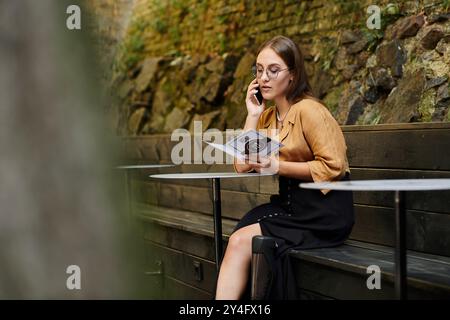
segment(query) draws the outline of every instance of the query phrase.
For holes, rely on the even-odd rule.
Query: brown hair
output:
[[[284,36],[275,36],[275,37],[267,41],[260,46],[257,53],[258,54],[264,49],[268,47],[275,51],[282,59],[286,64],[293,76],[293,78],[288,87],[286,95],[287,100],[291,103],[295,103],[302,99],[307,97],[316,100],[307,76],[304,61],[304,57],[301,51],[294,41]]]

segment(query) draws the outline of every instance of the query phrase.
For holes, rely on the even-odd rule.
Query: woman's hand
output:
[[[275,156],[265,157],[258,157],[258,158],[250,156],[246,161],[250,167],[259,173],[270,173],[277,174],[279,171],[279,160],[274,157]]]
[[[265,101],[263,100],[260,106],[254,94],[255,95],[259,86],[259,85],[256,78],[249,84],[247,91],[246,100],[246,104],[249,117],[250,116],[259,118],[259,117],[264,110],[265,108]]]

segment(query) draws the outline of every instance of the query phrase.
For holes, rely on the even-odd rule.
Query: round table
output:
[[[395,290],[397,299],[406,299],[407,297],[406,240],[406,215],[405,200],[407,191],[421,191],[444,190],[450,189],[450,179],[387,179],[383,180],[358,180],[314,183],[300,183],[299,187],[309,189],[323,189],[347,191],[395,191],[395,197],[396,236],[395,246]]]
[[[128,209],[128,220],[131,219],[132,214],[131,187],[130,170],[139,169],[153,169],[166,168],[173,167],[176,165],[174,164],[138,164],[134,165],[126,165],[116,166],[115,169],[124,170],[125,170],[126,192],[127,203]]]
[[[274,173],[246,173],[224,172],[207,172],[203,173],[180,173],[160,174],[150,175],[151,178],[164,179],[212,179],[213,203],[214,236],[215,248],[215,258],[217,271],[219,271],[223,253],[222,238],[221,204],[220,187],[220,179],[229,178],[236,178],[257,177],[274,175]]]

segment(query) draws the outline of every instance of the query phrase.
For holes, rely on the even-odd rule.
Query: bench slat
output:
[[[407,213],[407,247],[412,250],[447,256],[450,256],[449,248],[450,244],[450,215],[408,210]],[[395,233],[395,224],[394,209],[361,205],[355,205],[355,210],[356,222],[350,237],[351,239],[384,245],[393,246]]]
[[[290,254],[298,266],[297,270],[298,282],[300,287],[305,286],[308,288],[308,280],[305,279],[305,274],[302,275],[302,267],[309,264],[319,265],[328,271],[333,270],[335,274],[352,273],[352,277],[354,281],[359,278],[358,282],[353,284],[357,298],[375,298],[371,291],[377,295],[383,295],[383,298],[390,298],[394,297],[393,283],[394,281],[394,254],[392,249],[385,248],[381,250],[374,250],[370,248],[364,248],[362,244],[355,246],[346,244],[338,247],[296,251],[292,250]],[[425,291],[429,295],[428,298],[434,297],[443,298],[450,298],[450,263],[437,260],[433,261],[426,258],[423,258],[415,253],[408,252],[408,282],[410,298],[418,297],[423,298],[423,293],[417,297],[419,291]],[[366,280],[369,276],[366,268],[372,265],[379,266],[381,273],[381,292],[372,291],[365,287]],[[321,274],[321,271],[316,269],[315,274]],[[317,290],[317,283],[312,286]],[[328,278],[335,280],[335,276]],[[330,290],[326,286],[324,290]],[[339,279],[343,275],[336,277]],[[323,294],[330,293],[325,291]],[[345,290],[348,289],[348,283]],[[348,291],[352,292],[352,288]]]
[[[170,277],[193,287],[212,293],[215,287],[216,268],[214,263],[205,259],[185,253],[181,251],[169,248],[148,241],[146,242],[147,260],[150,267],[154,265],[156,261],[163,261],[163,277]],[[202,275],[202,279],[198,280],[197,281],[194,263],[197,263],[201,269]]]
[[[374,131],[350,132],[344,133],[346,139],[348,150],[348,157],[350,165],[354,167],[385,168],[400,169],[431,170],[439,170],[446,171],[450,170],[450,129],[433,130],[433,129],[416,130],[389,131]]]

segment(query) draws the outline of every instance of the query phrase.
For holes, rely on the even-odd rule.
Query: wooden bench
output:
[[[212,299],[216,278],[214,259],[211,189],[207,181],[156,181],[148,178],[149,170],[140,170],[133,173],[132,190],[135,199],[134,214],[139,220],[148,255],[146,268],[149,298]],[[290,252],[295,268],[297,285],[303,298],[338,299],[394,299],[393,270],[393,259],[394,225],[393,194],[389,192],[354,192],[356,221],[352,234],[346,244],[337,248],[294,251]],[[424,178],[450,178],[450,124],[442,123],[414,124],[342,127],[348,146],[348,155],[353,179]],[[434,191],[413,193],[407,200],[408,292],[410,298],[450,298],[450,191]],[[254,206],[269,201],[270,195],[278,192],[277,178],[269,177],[254,179],[223,180],[222,191],[224,247],[239,218]],[[170,151],[175,142],[171,142],[169,135],[124,138],[128,162],[170,162]],[[365,268],[372,264],[378,265],[382,271],[381,290],[369,290],[366,286],[367,273]],[[232,171],[231,166],[183,165],[163,172],[228,171]]]

